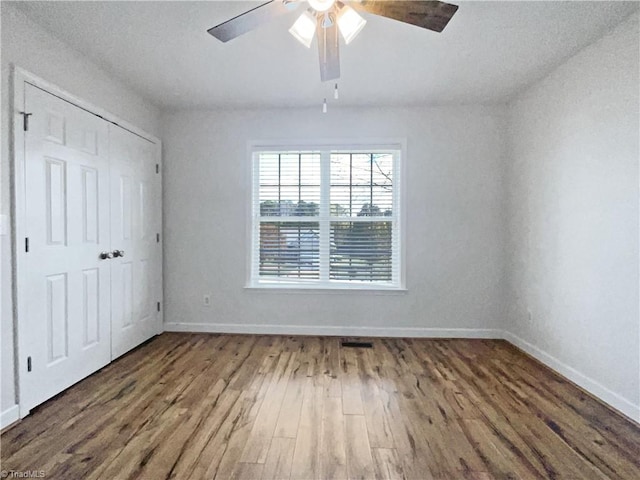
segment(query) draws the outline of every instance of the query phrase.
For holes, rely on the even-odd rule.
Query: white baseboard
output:
[[[440,328],[406,328],[384,327],[364,327],[277,325],[186,323],[164,323],[164,331],[169,332],[225,333],[234,334],[310,335],[333,336],[382,337],[431,338],[464,338],[503,339],[502,330],[492,329]]]
[[[0,429],[3,429],[8,426],[15,422],[19,419],[19,405],[14,405],[0,414]]]
[[[509,332],[505,331],[503,338],[557,372],[564,376],[588,392],[635,421],[640,423],[640,405],[635,405],[630,401],[607,388],[576,369],[564,363],[538,347]]]

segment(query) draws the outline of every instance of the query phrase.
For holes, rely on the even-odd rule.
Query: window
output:
[[[400,148],[376,149],[319,149],[294,151],[259,149],[253,151],[252,253],[250,286],[258,287],[398,289],[402,287],[401,275],[399,177]]]

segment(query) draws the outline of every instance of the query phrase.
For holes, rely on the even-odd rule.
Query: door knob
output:
[[[102,260],[110,259],[114,257],[113,256],[111,252],[102,252],[99,254],[99,258]]]
[[[112,253],[114,258],[120,257],[124,257],[125,256],[125,252],[122,250],[114,250]]]

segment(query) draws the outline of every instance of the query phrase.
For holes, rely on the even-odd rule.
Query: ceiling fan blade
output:
[[[340,75],[339,44],[339,30],[336,22],[334,20],[331,26],[324,27],[323,24],[324,15],[319,15],[317,22],[317,32],[319,55],[321,80],[322,82],[338,79]]]
[[[295,1],[271,0],[231,19],[207,30],[210,34],[223,42],[227,42],[264,24],[267,23],[273,19],[286,14],[296,9],[299,2]]]
[[[437,1],[417,1],[374,0],[348,1],[350,6],[357,10],[363,11],[421,27],[427,29],[439,32],[443,30],[457,10],[459,6]]]

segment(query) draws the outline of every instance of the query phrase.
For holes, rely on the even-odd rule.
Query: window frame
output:
[[[356,141],[331,140],[308,142],[301,141],[287,142],[254,141],[248,143],[249,173],[250,182],[247,222],[248,239],[247,278],[245,288],[250,289],[279,291],[292,293],[356,291],[378,293],[406,292],[405,279],[405,200],[406,192],[404,171],[406,156],[406,139],[391,139],[387,140]],[[391,153],[393,157],[393,208],[397,213],[393,215],[395,242],[397,246],[393,254],[392,282],[386,283],[363,281],[344,281],[321,278],[329,271],[329,239],[322,239],[323,235],[330,235],[331,222],[342,221],[352,221],[357,217],[347,216],[331,216],[326,210],[328,204],[324,205],[320,202],[320,211],[317,217],[297,217],[298,220],[307,219],[318,222],[321,239],[320,254],[320,279],[297,280],[293,281],[259,279],[259,250],[261,217],[256,209],[260,207],[256,199],[259,194],[260,177],[256,169],[258,165],[258,155],[265,152],[294,153],[318,152],[321,156],[321,198],[330,198],[330,155],[336,153]],[[377,221],[377,217],[361,217],[363,221]]]

